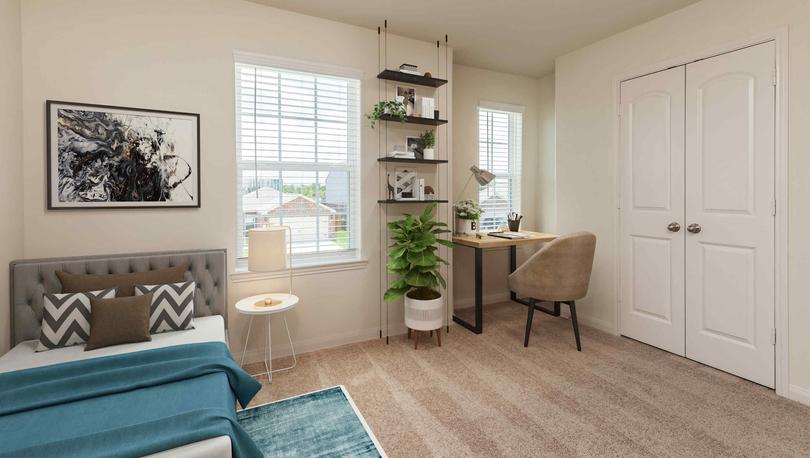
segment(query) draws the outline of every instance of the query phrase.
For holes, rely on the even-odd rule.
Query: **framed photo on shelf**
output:
[[[415,170],[411,168],[396,168],[395,170],[393,188],[394,186],[394,200],[417,200],[417,175]]]
[[[410,116],[416,111],[416,93],[415,88],[411,87],[403,86],[397,86],[397,97],[403,97],[403,102],[406,110],[406,114]]]
[[[200,207],[200,137],[199,114],[114,106],[56,101],[46,101],[47,132],[47,209],[157,208]]]
[[[420,137],[416,136],[405,136],[406,148],[407,153],[413,153],[416,159],[423,159],[423,152],[420,146]]]

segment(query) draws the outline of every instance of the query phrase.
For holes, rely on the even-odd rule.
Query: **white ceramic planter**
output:
[[[474,235],[478,229],[478,220],[471,220],[456,218],[456,233],[466,235]]]
[[[420,331],[431,331],[441,328],[443,324],[443,302],[442,297],[430,300],[424,300],[412,299],[406,294],[404,299],[405,317],[405,323],[408,328]]]
[[[428,159],[430,160],[434,159],[435,155],[435,151],[434,148],[427,148],[423,149],[423,155],[424,159]]]

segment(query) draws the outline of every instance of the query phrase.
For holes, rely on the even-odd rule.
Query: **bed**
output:
[[[53,377],[54,372],[68,380],[73,376],[65,371],[92,371],[98,365],[122,364],[119,380],[89,381],[81,386],[107,393],[113,385],[119,393],[102,396],[102,400],[86,399],[90,406],[94,402],[107,402],[105,408],[115,410],[118,402],[136,402],[146,405],[155,400],[148,393],[158,393],[181,404],[190,391],[213,392],[220,407],[229,403],[234,407],[237,395],[220,393],[228,390],[227,383],[236,392],[233,383],[245,375],[227,355],[228,362],[222,353],[227,353],[226,250],[204,250],[106,256],[80,257],[16,261],[11,264],[11,350],[0,358],[0,375],[8,378],[23,374],[41,379]],[[35,352],[42,316],[43,294],[61,292],[61,284],[54,273],[59,270],[80,274],[115,274],[153,270],[184,264],[191,264],[185,276],[196,283],[194,302],[195,329],[154,334],[150,342],[119,345],[86,352],[81,345],[40,352]],[[149,374],[127,372],[128,361],[140,361],[148,357],[163,365],[175,363],[169,373],[184,373],[198,368],[188,366],[190,360],[207,356],[214,366],[229,365],[227,375],[210,373],[203,370],[188,376],[188,380],[163,380],[163,374],[156,374],[151,387],[145,387]],[[194,456],[214,457],[231,456],[234,450],[239,451],[231,439],[234,434],[223,434],[181,444],[165,449],[158,448],[154,456],[173,457]],[[10,421],[9,407],[16,399],[5,398],[6,416],[0,405],[0,424],[18,426]],[[16,416],[14,421],[24,426],[27,416],[12,411]],[[173,413],[168,406],[155,404],[154,408]],[[185,399],[186,404],[193,404],[195,400]],[[209,402],[208,398],[199,400],[201,404]]]

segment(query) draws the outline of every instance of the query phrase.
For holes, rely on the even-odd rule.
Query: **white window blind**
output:
[[[494,109],[487,106],[479,106],[479,166],[494,173],[497,177],[488,185],[479,190],[479,202],[483,211],[480,221],[481,230],[494,230],[507,221],[507,215],[511,212],[520,212],[520,190],[522,151],[522,113],[518,111],[508,111],[504,109]]]
[[[293,265],[313,264],[359,257],[359,213],[360,79],[260,64],[251,61],[241,62],[236,58],[236,122],[238,177],[237,258],[247,258],[247,231],[256,227],[284,224],[292,228]]]

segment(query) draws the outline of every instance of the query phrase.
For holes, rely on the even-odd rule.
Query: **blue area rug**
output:
[[[385,453],[370,430],[348,394],[341,385],[251,408],[237,413],[238,421],[267,457],[342,457],[346,456],[365,457],[386,457]]]

